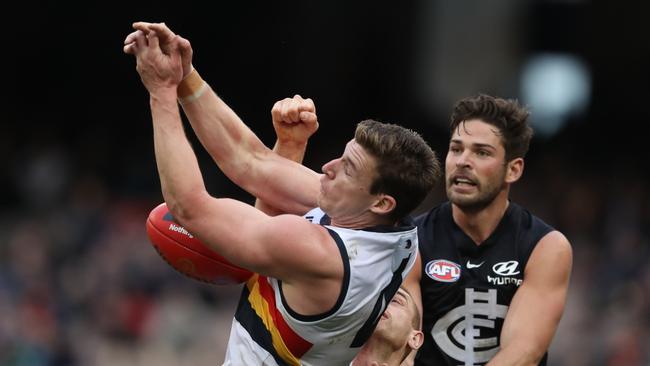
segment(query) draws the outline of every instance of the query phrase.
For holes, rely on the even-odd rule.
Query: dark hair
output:
[[[422,202],[438,181],[441,174],[441,167],[435,153],[419,134],[403,127],[392,124],[383,123],[373,120],[366,120],[358,123],[355,134],[355,140],[377,160],[377,174],[370,188],[370,194],[386,193],[396,199],[396,207],[390,214],[391,218],[397,220],[404,218]]]
[[[463,99],[457,102],[452,112],[450,128],[450,132],[452,135],[462,122],[474,119],[478,119],[494,126],[499,130],[501,136],[501,140],[505,150],[506,161],[525,156],[528,150],[533,131],[528,122],[528,118],[530,113],[527,109],[519,104],[517,100],[509,99],[503,99],[482,94],[480,95]]]

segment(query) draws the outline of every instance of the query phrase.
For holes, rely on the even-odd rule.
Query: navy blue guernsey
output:
[[[554,229],[517,204],[511,202],[504,216],[488,239],[478,246],[453,222],[451,204],[446,202],[416,218],[422,267],[421,286],[423,306],[423,331],[426,339],[416,358],[415,365],[484,365],[498,352],[500,341],[500,334],[509,305],[524,277],[524,269],[534,248],[541,238]],[[546,354],[540,364],[546,365]]]

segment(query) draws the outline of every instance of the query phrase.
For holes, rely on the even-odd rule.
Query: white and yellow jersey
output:
[[[330,226],[328,217],[318,207],[304,216],[312,222],[326,227],[339,248],[344,266],[344,276],[342,290],[334,307],[325,314],[306,316],[295,313],[284,300],[281,280],[255,275],[246,283],[233,322],[224,365],[230,366],[285,365],[326,365],[330,366],[348,365],[373,331],[381,315],[415,262],[418,244],[416,228],[411,225],[396,227],[376,227],[359,230],[346,229]]]

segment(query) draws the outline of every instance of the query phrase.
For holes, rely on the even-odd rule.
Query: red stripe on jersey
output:
[[[269,307],[269,312],[277,329],[279,332],[286,346],[296,358],[300,358],[312,347],[311,343],[305,340],[293,331],[286,322],[282,315],[277,309],[275,299],[275,294],[266,277],[260,275],[258,280],[259,290],[261,295],[267,303]]]

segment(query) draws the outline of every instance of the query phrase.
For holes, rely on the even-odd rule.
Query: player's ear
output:
[[[411,349],[416,350],[420,348],[423,343],[424,338],[423,333],[422,331],[418,330],[413,330],[410,335],[408,340],[408,344]]]
[[[396,202],[395,198],[389,195],[381,193],[383,194],[377,194],[377,198],[374,204],[370,207],[371,212],[381,215],[385,215],[394,210],[396,206]]]
[[[522,176],[524,168],[524,158],[515,158],[508,162],[506,168],[506,178],[505,176],[506,183],[513,183],[517,181]]]

